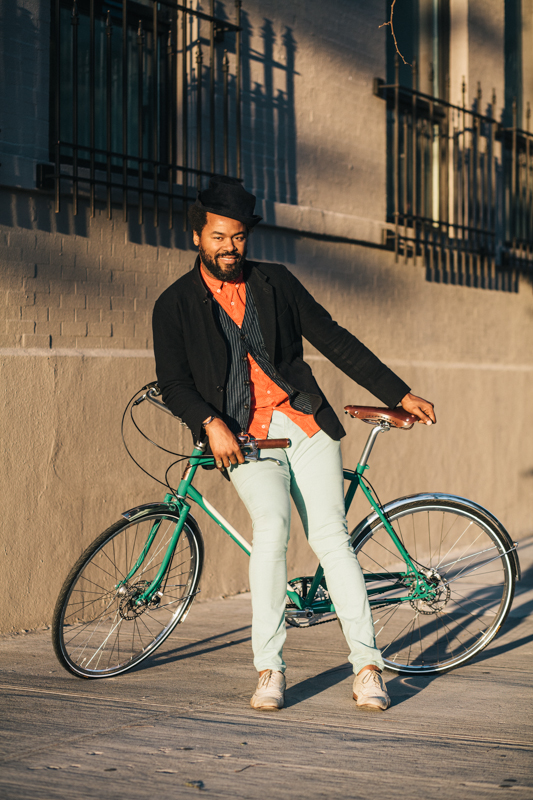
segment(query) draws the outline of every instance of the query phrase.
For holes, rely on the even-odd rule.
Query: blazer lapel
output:
[[[272,364],[274,364],[276,337],[276,306],[273,287],[268,283],[266,276],[258,270],[255,265],[249,264],[249,273],[246,284],[251,291],[256,305],[259,322],[266,350]]]

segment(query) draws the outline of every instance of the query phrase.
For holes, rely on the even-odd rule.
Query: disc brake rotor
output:
[[[417,597],[418,589],[416,583],[412,588],[410,592],[410,604],[418,613],[426,615],[432,615],[442,611],[447,604],[449,600],[451,592],[449,584],[434,570],[429,570],[427,577],[427,585],[431,592],[431,596],[425,597]]]
[[[133,620],[141,615],[147,610],[148,606],[146,602],[136,605],[136,600],[150,585],[148,581],[143,580],[126,589],[120,602],[119,607],[119,612],[121,617],[126,620]]]

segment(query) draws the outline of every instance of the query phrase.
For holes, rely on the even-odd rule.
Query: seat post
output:
[[[382,421],[375,425],[369,435],[357,467],[365,467],[377,437],[382,432],[389,431],[391,427],[389,423]]]

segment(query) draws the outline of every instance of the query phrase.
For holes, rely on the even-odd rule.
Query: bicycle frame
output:
[[[192,484],[198,467],[206,463],[205,443],[197,442],[185,469],[176,494],[166,493],[163,503],[140,506],[122,514],[129,520],[141,519],[155,510],[166,511],[171,519],[176,519],[176,525],[156,577],[143,593],[138,596],[136,604],[147,603],[158,593],[187,518],[191,510],[190,499],[206,512],[211,519],[250,557],[252,548],[247,541],[201,494]],[[379,517],[406,565],[406,572],[368,573],[364,575],[366,583],[395,577],[398,585],[367,589],[370,605],[398,604],[407,601],[410,596],[376,599],[380,595],[394,588],[407,588],[412,592],[415,586],[417,597],[422,599],[430,594],[431,589],[423,572],[416,568],[403,544],[384,513],[379,503],[363,480],[363,475],[368,466],[367,461],[378,434],[390,430],[388,423],[382,422],[375,425],[368,438],[356,470],[344,470],[344,478],[348,485],[345,495],[345,508],[347,512],[351,505],[359,485],[371,506]],[[287,583],[287,596],[296,609],[303,611],[312,608],[314,613],[321,614],[335,612],[334,606],[327,600],[315,601],[316,594],[324,579],[323,568],[319,566],[314,576],[309,590],[304,598]],[[157,532],[160,522],[156,522],[152,528],[142,552],[128,575],[117,586],[118,590],[125,585],[142,566]],[[161,408],[166,410],[162,404],[155,402]]]

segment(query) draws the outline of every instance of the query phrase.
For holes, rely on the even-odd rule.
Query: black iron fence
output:
[[[387,101],[388,127],[388,220],[394,223],[394,230],[388,232],[388,244],[403,261],[422,259],[430,279],[480,287],[516,291],[520,272],[533,276],[533,135],[529,132],[530,109],[527,110],[527,131],[517,128],[515,103],[512,112],[512,125],[506,126],[495,119],[496,99],[494,95],[483,110],[481,87],[472,108],[467,108],[464,85],[462,106],[458,106],[399,84],[398,59],[395,84],[387,85],[377,78],[374,92]],[[417,86],[416,65],[413,65],[412,85]]]
[[[218,4],[216,17],[214,0],[209,0],[209,13],[202,12],[194,0],[53,0],[51,51],[51,155],[54,166],[42,165],[37,176],[42,188],[54,188],[56,212],[60,208],[61,193],[67,192],[73,196],[73,214],[77,213],[80,194],[88,198],[93,217],[97,199],[105,202],[109,219],[115,206],[122,206],[122,217],[127,220],[128,206],[134,204],[141,224],[146,205],[152,208],[154,225],[158,225],[159,211],[165,209],[169,227],[173,227],[175,211],[184,208],[206,177],[220,171],[241,178],[241,0],[232,1],[232,22]]]

